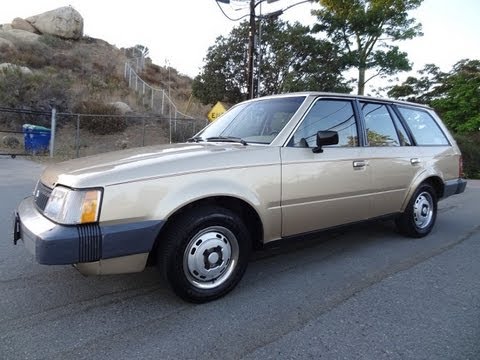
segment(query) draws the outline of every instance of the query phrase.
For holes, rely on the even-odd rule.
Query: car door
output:
[[[370,168],[373,188],[371,209],[373,218],[395,213],[400,211],[403,201],[412,181],[421,169],[420,162],[420,157],[403,125],[391,107],[386,103],[367,101],[359,101],[360,113],[364,121],[367,139],[366,148],[368,152],[367,160]]]
[[[292,135],[286,146],[281,149],[282,171],[282,194],[281,198],[282,216],[282,237],[309,232],[365,219],[371,214],[369,196],[372,191],[370,168],[365,161],[365,148],[359,146],[359,130],[352,100],[345,99],[318,99],[311,107]],[[321,130],[330,130],[337,131],[339,136],[339,145],[325,146],[320,154],[311,151],[316,145],[316,133]]]

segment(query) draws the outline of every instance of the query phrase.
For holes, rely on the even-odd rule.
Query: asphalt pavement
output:
[[[255,253],[243,279],[237,288],[224,298],[202,305],[189,304],[175,297],[160,279],[154,267],[141,273],[100,277],[83,277],[72,266],[46,266],[37,264],[22,245],[14,246],[11,240],[11,213],[20,200],[31,193],[43,166],[25,159],[0,157],[0,359],[453,359],[480,359],[480,221],[480,181],[470,181],[465,193],[440,202],[437,223],[431,235],[422,239],[407,239],[396,233],[392,222],[386,221],[365,224],[323,234],[316,239],[280,245]]]

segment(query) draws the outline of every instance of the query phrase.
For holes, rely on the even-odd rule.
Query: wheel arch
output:
[[[427,178],[421,183],[427,183],[431,185],[435,190],[437,198],[438,199],[442,198],[444,194],[444,183],[440,177],[438,176],[431,176]]]
[[[156,251],[164,233],[168,230],[169,226],[172,226],[178,218],[191,209],[197,207],[216,205],[227,209],[239,215],[243,220],[250,234],[252,241],[252,248],[257,249],[263,245],[264,232],[263,223],[257,211],[246,201],[233,196],[221,195],[219,196],[213,196],[197,199],[189,203],[184,205],[171,214],[157,236],[153,247],[150,253],[148,262],[150,266],[156,262]]]
[[[426,183],[432,186],[434,189],[438,200],[443,197],[444,193],[444,183],[442,179],[437,175],[425,174],[425,176],[417,179],[413,182],[409,189],[402,205],[401,211],[403,212],[416,190],[421,184]]]

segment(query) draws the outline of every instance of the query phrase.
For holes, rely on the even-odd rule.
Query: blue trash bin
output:
[[[22,128],[23,128],[24,139],[25,151],[33,154],[46,152],[49,150],[49,146],[51,135],[51,130],[47,128],[40,126],[28,124],[24,124]]]

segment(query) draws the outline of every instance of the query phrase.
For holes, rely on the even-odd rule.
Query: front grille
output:
[[[79,239],[79,262],[89,262],[96,261],[100,259],[102,250],[101,232],[100,228],[98,224],[86,224],[77,226]]]
[[[47,204],[49,198],[51,194],[52,190],[44,185],[43,183],[39,182],[38,182],[36,188],[34,192],[34,200],[35,204],[40,211],[43,212]]]

